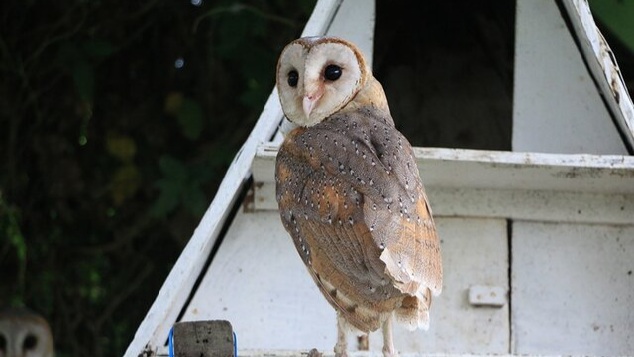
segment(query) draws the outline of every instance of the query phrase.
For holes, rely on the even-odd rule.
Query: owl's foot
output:
[[[390,316],[382,325],[383,341],[383,347],[382,351],[384,357],[398,357],[398,354],[394,348],[392,334],[392,320]]]
[[[391,349],[384,346],[382,351],[384,357],[397,357],[399,356],[397,352],[392,348]]]
[[[340,341],[338,341],[334,348],[335,356],[336,357],[348,357],[347,348],[345,341],[345,339],[343,344],[341,344]]]
[[[345,320],[341,314],[337,312],[337,342],[334,347],[335,357],[348,357],[347,350],[346,328],[346,324]]]

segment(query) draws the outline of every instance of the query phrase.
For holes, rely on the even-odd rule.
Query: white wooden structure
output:
[[[634,109],[607,44],[595,26],[585,0],[561,0],[562,13],[554,0],[517,0],[512,153],[444,148],[415,148],[416,155],[438,225],[442,243],[445,278],[442,295],[434,301],[430,331],[410,333],[396,328],[395,344],[402,354],[470,355],[475,354],[523,355],[634,355],[634,157],[627,153],[634,147]],[[229,319],[237,332],[239,355],[298,355],[314,347],[330,355],[336,336],[334,313],[313,284],[280,221],[274,200],[273,163],[282,134],[276,132],[282,119],[277,94],[273,91],[255,128],[231,166],[213,202],[168,277],[124,357],[166,355],[166,334],[175,321]],[[302,35],[338,35],[354,41],[371,59],[375,9],[369,0],[319,0]],[[235,202],[251,173],[255,183],[244,202]],[[381,337],[370,335],[370,350],[380,354]],[[207,267],[212,248],[220,238],[222,243]],[[228,215],[234,205],[243,205],[233,218]],[[230,228],[220,237],[224,224]]]

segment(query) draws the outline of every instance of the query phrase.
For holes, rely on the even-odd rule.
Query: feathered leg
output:
[[[386,319],[382,326],[383,340],[383,353],[384,357],[394,357],[398,356],[394,349],[392,333],[392,316]]]
[[[339,313],[337,313],[337,342],[334,348],[335,357],[347,357],[347,347],[346,328],[347,324],[343,316]]]

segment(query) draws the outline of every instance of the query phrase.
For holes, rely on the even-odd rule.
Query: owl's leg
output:
[[[384,357],[397,357],[398,355],[394,349],[392,333],[392,318],[390,315],[385,321],[382,326],[383,340],[383,348],[382,350]]]
[[[346,330],[347,324],[343,316],[338,311],[337,316],[337,342],[334,348],[335,357],[347,357],[347,345]]]

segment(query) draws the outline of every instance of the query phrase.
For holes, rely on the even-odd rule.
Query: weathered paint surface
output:
[[[634,157],[626,156],[575,155],[501,152],[455,149],[415,148],[416,161],[435,214],[453,216],[505,218],[562,222],[585,222],[626,224],[634,222]],[[256,183],[254,207],[261,210],[278,209],[273,194],[273,168],[276,146],[272,144],[260,146],[254,162],[253,171]]]
[[[634,225],[621,226],[550,223],[517,221],[513,223],[512,262],[512,311],[514,354],[631,355],[634,351],[634,256]]]
[[[517,1],[516,20],[515,63],[513,101],[513,129],[512,146],[514,151],[565,153],[628,154],[607,109],[603,102],[591,75],[587,70],[574,40],[565,23],[555,2],[550,0]]]
[[[294,248],[291,239],[281,225],[278,212],[263,211],[255,213],[239,213],[196,293],[186,310],[183,320],[224,319],[231,322],[238,336],[240,350],[307,350],[314,348],[330,353],[336,340],[336,321],[334,311],[319,292]],[[467,351],[474,353],[506,353],[509,349],[509,306],[505,304],[494,307],[476,307],[468,302],[468,293],[471,285],[484,285],[508,288],[508,261],[506,220],[500,219],[437,218],[437,224],[442,242],[444,279],[443,293],[432,302],[430,331],[410,332],[399,326],[395,326],[394,335],[396,347],[403,353],[461,353]],[[370,335],[371,350],[381,351],[382,336],[377,332]],[[350,346],[356,346],[355,335],[350,334]]]

